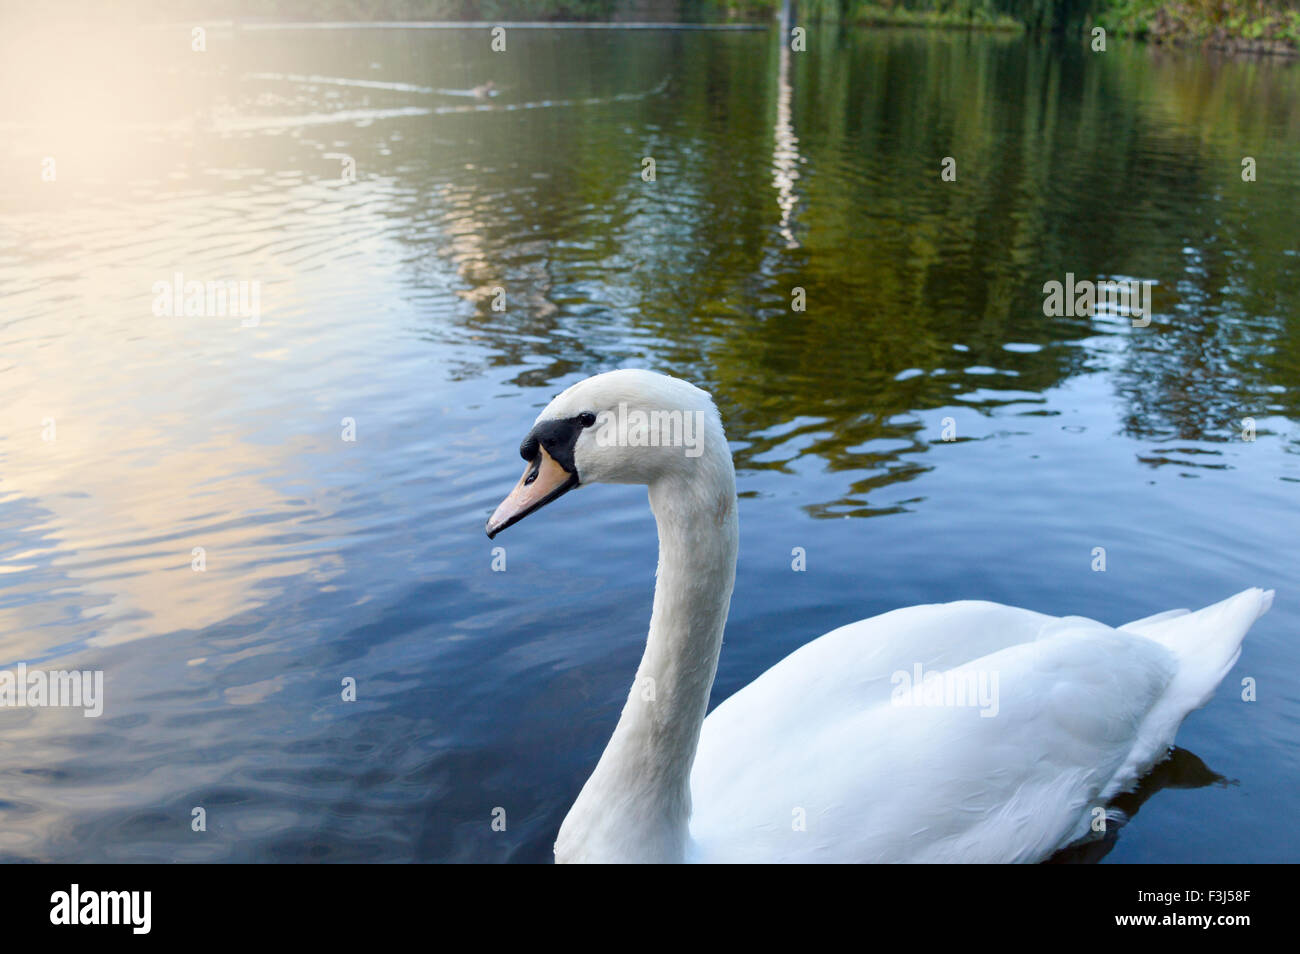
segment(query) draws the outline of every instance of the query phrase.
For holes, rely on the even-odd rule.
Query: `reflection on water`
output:
[[[793,42],[779,44],[777,81],[775,139],[773,154],[773,184],[778,194],[780,213],[779,231],[787,249],[799,248],[792,230],[793,211],[798,202],[794,184],[799,176],[798,169],[799,157],[798,140],[793,127],[792,109],[793,91],[791,83],[791,63],[793,54]],[[780,36],[790,35],[790,24],[783,19],[779,29]]]
[[[651,366],[697,380],[718,395],[740,467],[742,563],[715,702],[821,631],[899,605],[974,596],[1116,622],[1262,585],[1278,587],[1278,605],[1252,634],[1238,671],[1270,687],[1253,705],[1236,701],[1235,674],[1178,741],[1240,784],[1161,793],[1106,848],[1108,860],[1294,860],[1298,680],[1294,651],[1300,347],[1294,190],[1300,153],[1300,73],[1289,64],[1224,62],[1117,44],[1107,53],[1001,37],[814,31],[806,53],[783,51],[775,31],[517,31],[502,56],[475,30],[211,31],[197,54],[187,29],[88,35],[1,31],[0,152],[0,663],[104,669],[107,703],[101,720],[53,710],[7,710],[0,718],[0,858],[112,860],[540,859],[615,722],[648,618],[655,538],[642,495],[595,487],[509,541],[509,571],[493,574],[481,521],[518,473],[513,449],[539,407],[572,380],[619,365]],[[1070,274],[1154,281],[1155,320],[1136,329],[1121,315],[1045,319],[1042,285]],[[188,280],[257,282],[261,317],[155,315],[153,286],[180,273]],[[791,547],[807,548],[809,571],[791,579]],[[209,832],[189,831],[192,807],[208,809]],[[957,181],[940,181],[942,157],[957,158]],[[1094,547],[1107,548],[1107,573],[1091,572]],[[507,808],[508,832],[490,830],[495,806]],[[358,680],[358,702],[339,701],[346,677]],[[1257,160],[1257,181],[1241,181],[1242,157]]]
[[[1214,785],[1227,786],[1235,783],[1214,772],[1198,757],[1184,749],[1175,747],[1167,760],[1159,764],[1143,778],[1132,792],[1122,793],[1107,808],[1107,823],[1105,831],[1088,840],[1082,841],[1056,853],[1048,862],[1057,864],[1096,863],[1108,855],[1116,845],[1123,826],[1131,822],[1145,803],[1157,793],[1167,788],[1178,789],[1194,789]]]

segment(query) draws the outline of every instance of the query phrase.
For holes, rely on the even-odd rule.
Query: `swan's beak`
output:
[[[490,538],[578,485],[578,476],[567,471],[551,457],[544,447],[538,446],[538,456],[531,462],[517,485],[498,507],[486,524],[486,532]]]

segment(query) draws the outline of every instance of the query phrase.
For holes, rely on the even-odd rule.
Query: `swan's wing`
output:
[[[837,630],[800,649],[713,711],[704,724],[692,778],[692,837],[700,859],[844,861],[1036,861],[1087,832],[1092,810],[1131,757],[1142,723],[1174,677],[1175,655],[1154,641],[1079,618],[1058,619],[985,602],[908,608]],[[949,684],[974,690],[974,705],[901,705],[890,698],[920,663],[923,672],[950,671]]]
[[[950,669],[1008,647],[1034,642],[1049,626],[1062,622],[1056,617],[985,601],[962,601],[902,608],[837,628],[802,646],[717,707],[705,723],[705,728],[740,717],[738,711],[748,700],[761,697],[773,701],[765,708],[746,706],[745,717],[756,738],[769,733],[775,737],[792,718],[805,725],[818,725],[889,699],[893,688],[891,677],[900,670],[911,674],[919,663],[924,671]]]

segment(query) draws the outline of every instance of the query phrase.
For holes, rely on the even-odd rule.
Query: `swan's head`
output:
[[[626,369],[604,373],[582,380],[561,393],[543,410],[519,448],[527,464],[523,477],[486,523],[489,538],[578,486],[591,483],[652,484],[675,475],[691,479],[705,466],[724,458],[729,472],[730,458],[718,413],[708,393],[682,380],[650,371]]]

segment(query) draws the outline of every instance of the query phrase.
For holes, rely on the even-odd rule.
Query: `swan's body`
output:
[[[642,371],[617,371],[580,382],[553,400],[521,449],[531,468],[487,525],[492,535],[582,482],[646,483],[659,530],[660,558],[649,637],[637,675],[612,739],[561,827],[555,847],[556,861],[981,861],[1038,861],[1085,835],[1110,798],[1131,787],[1166,754],[1184,717],[1207,700],[1237,659],[1245,631],[1271,604],[1272,592],[1253,589],[1195,613],[1172,611],[1115,629],[1080,617],[1059,618],[981,601],[909,607],[842,627],[800,648],[705,716],[734,579],[738,537],[733,468],[718,414],[707,394],[682,381]],[[698,450],[648,440],[654,411],[698,416],[703,433]],[[929,705],[925,691],[904,697],[903,689],[920,673],[947,673],[951,696]],[[601,440],[596,420],[634,420],[627,409],[647,415],[638,439],[635,423],[613,444]]]
[[[1240,653],[1240,639],[1271,599],[1260,590],[1251,590],[1200,612],[1115,629],[1084,618],[1058,618],[984,601],[908,607],[838,629],[799,649],[715,709],[704,724],[692,779],[692,861],[1037,861],[1089,834],[1094,813],[1165,757],[1184,716],[1205,703]],[[976,678],[955,685],[979,685],[979,674],[998,673],[996,714],[991,706],[904,706],[892,703],[892,673],[911,673],[919,659],[925,671],[972,673]],[[794,805],[801,811],[806,831],[793,830]]]

